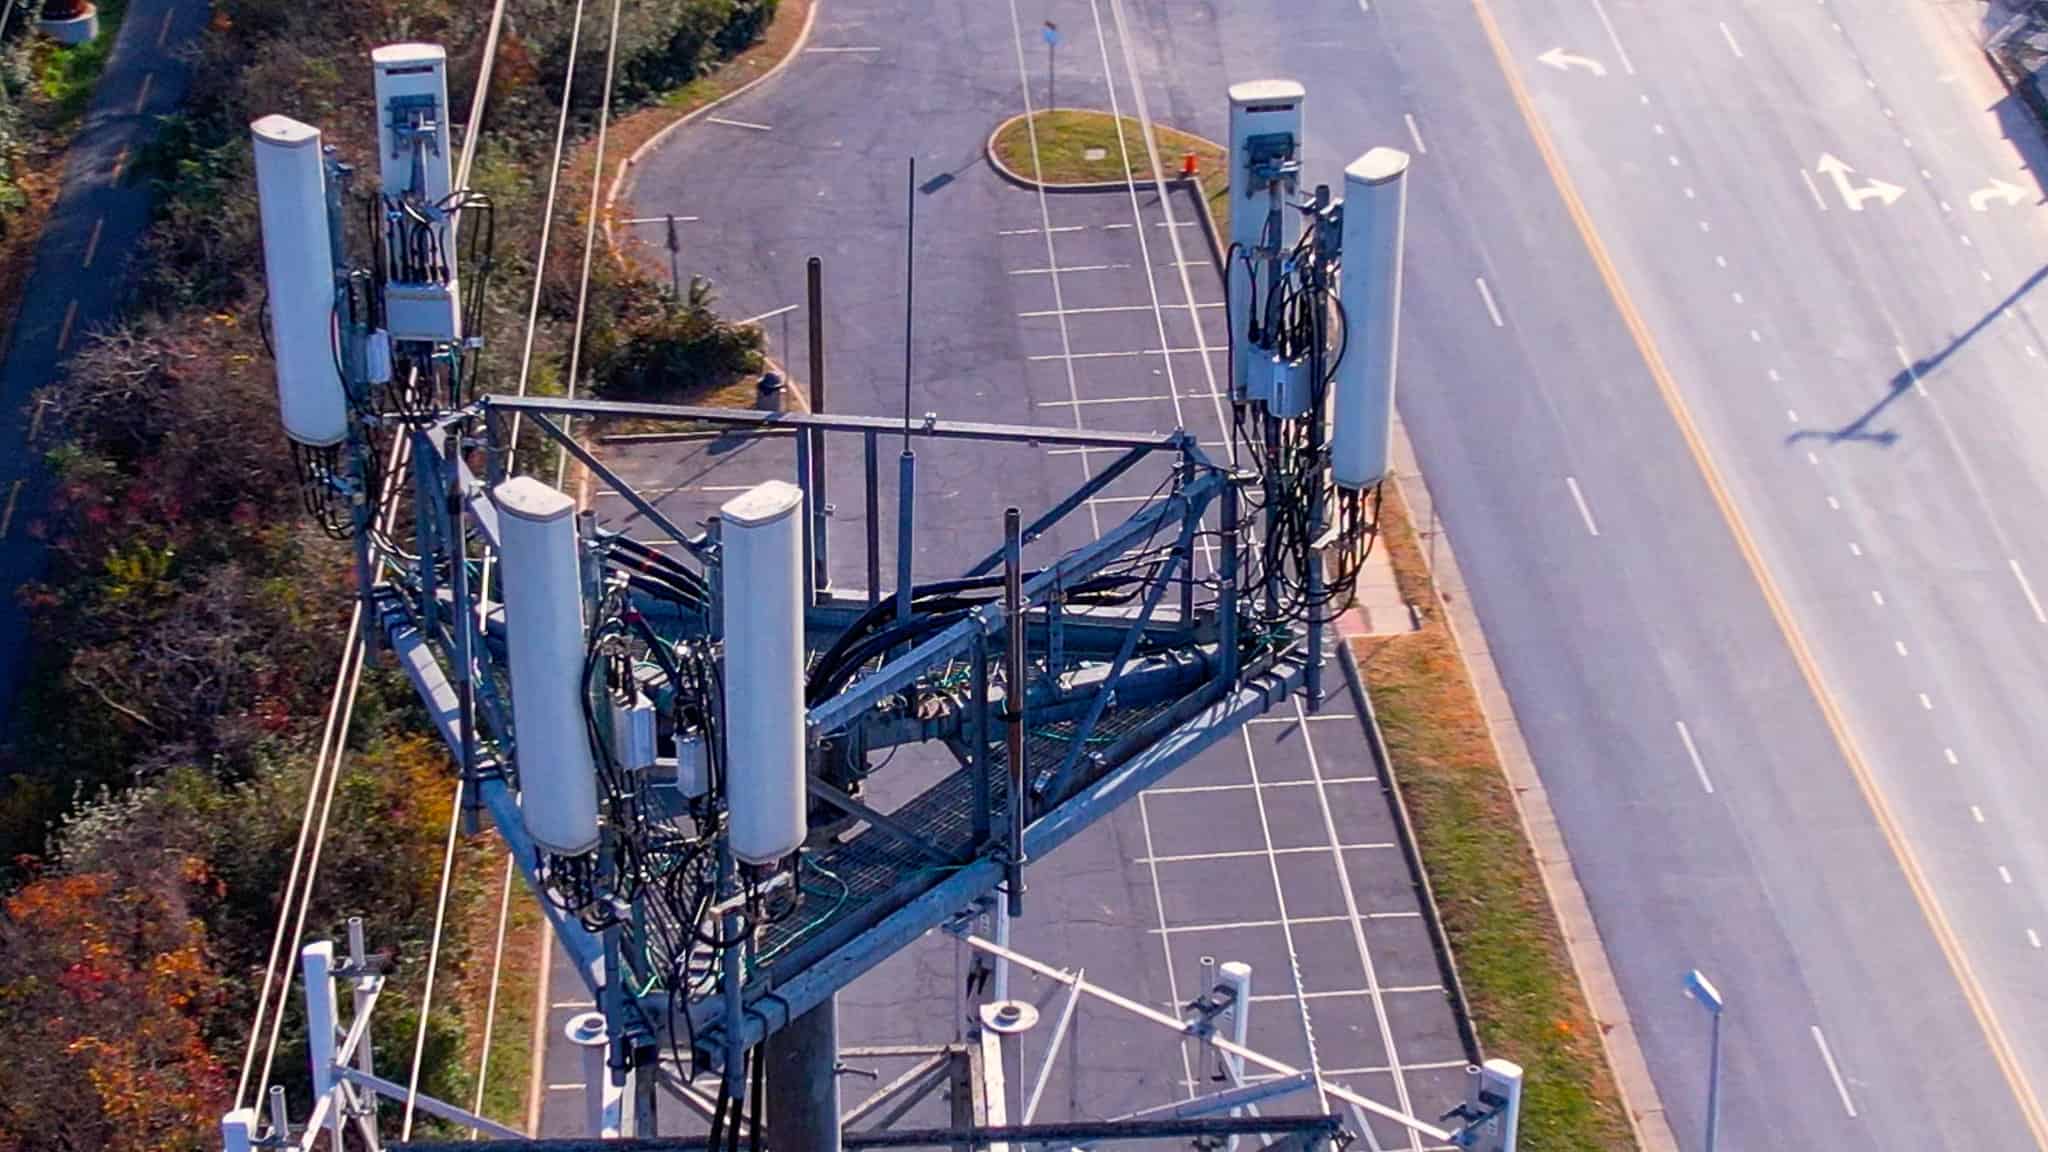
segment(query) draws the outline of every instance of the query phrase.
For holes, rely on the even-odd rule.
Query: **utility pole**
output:
[[[666,246],[669,256],[671,275],[672,292],[680,304],[682,300],[679,273],[679,256],[680,244],[676,216],[672,213],[666,216]]]

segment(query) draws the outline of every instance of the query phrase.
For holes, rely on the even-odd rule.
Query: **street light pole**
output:
[[[1711,1020],[1710,1045],[1710,1064],[1708,1086],[1707,1113],[1705,1125],[1705,1152],[1715,1152],[1718,1126],[1718,1103],[1720,1083],[1722,1019],[1724,1002],[1717,988],[1698,970],[1688,971],[1684,981],[1685,990],[1708,1010]]]

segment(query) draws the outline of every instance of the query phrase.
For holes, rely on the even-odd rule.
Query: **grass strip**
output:
[[[1422,607],[1423,627],[1414,633],[1355,639],[1351,648],[1373,705],[1426,872],[1435,886],[1442,922],[1472,1013],[1474,1026],[1488,1053],[1517,1061],[1527,1074],[1519,1135],[1531,1149],[1634,1149],[1634,1137],[1496,750],[1455,638],[1434,590],[1405,503],[1390,484],[1379,528],[1404,599]]]
[[[997,162],[1027,181],[1035,177],[1050,187],[1152,180],[1142,127],[1135,118],[1091,110],[1059,109],[1034,112],[1029,121],[1021,115],[1003,123],[991,138],[990,149]],[[1153,127],[1163,172],[1170,178],[1180,176],[1186,156],[1193,154],[1204,197],[1221,234],[1228,237],[1228,177],[1224,148],[1210,139],[1155,123]],[[1033,165],[1031,129],[1035,128],[1038,164]],[[1121,149],[1117,132],[1120,119],[1123,136]]]

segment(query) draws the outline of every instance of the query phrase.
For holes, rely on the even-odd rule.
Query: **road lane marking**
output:
[[[1998,872],[2003,883],[2010,886],[2013,882],[2012,875],[2007,867],[2003,865],[1998,865]]]
[[[2001,179],[1993,178],[1988,186],[1969,193],[1970,204],[1973,211],[1982,212],[1987,211],[1990,204],[1995,201],[2001,201],[2008,206],[2015,206],[2021,203],[2027,194],[2022,188]]]
[[[1416,119],[1412,114],[1404,113],[1404,120],[1413,141],[1419,154],[1427,154],[1428,150],[1422,138]]]
[[[117,153],[110,170],[110,183],[118,183],[125,166],[129,153],[128,148],[124,145]]]
[[[882,49],[878,46],[818,46],[806,48],[806,53],[815,54],[866,54],[879,53]]]
[[[769,132],[773,130],[772,126],[751,122],[715,116],[705,116],[707,122],[759,132]]]
[[[1574,477],[1566,476],[1566,483],[1581,515],[1584,523],[1590,535],[1596,537],[1600,535],[1599,531],[1578,483]]]
[[[1614,48],[1626,74],[1634,75],[1636,70],[1618,35],[1612,22],[1601,0],[1592,0],[1592,4]]]
[[[1032,228],[999,230],[997,236],[1015,236],[1038,237],[1047,232],[1054,233],[1062,233],[1085,231],[1086,225],[1053,226],[1047,229]]]
[[[1504,320],[1499,310],[1487,284],[1483,277],[1475,277],[1475,284],[1494,325],[1498,327],[1504,327]]]
[[[1881,591],[1874,589],[1870,591],[1875,606],[1883,607],[1885,603]]]
[[[44,412],[50,403],[49,398],[39,398],[32,412],[27,439],[32,443],[38,439]]]
[[[1851,555],[1860,558],[1863,554],[1859,544],[1853,541],[1848,544]]]
[[[2042,941],[2036,930],[2030,928],[2025,931],[2031,946],[2037,949],[2042,948]]]
[[[66,348],[76,316],[77,308],[77,302],[75,298],[68,302],[60,327],[56,342],[56,351],[61,352]]]
[[[1846,206],[1853,212],[1862,212],[1864,200],[1877,199],[1885,207],[1893,206],[1905,193],[1904,187],[1874,178],[1866,178],[1862,186],[1858,187],[1848,178],[1858,170],[1830,153],[1822,152],[1813,170],[1817,174],[1829,177]]]
[[[1537,57],[1538,61],[1559,71],[1569,71],[1574,67],[1582,68],[1598,79],[1606,75],[1606,69],[1604,65],[1592,58],[1567,52],[1560,46],[1546,51]]]
[[[1812,180],[1812,173],[1802,167],[1798,172],[1798,178],[1806,181],[1806,191],[1812,194],[1812,205],[1823,211],[1827,211],[1827,197],[1821,196],[1821,184],[1815,184]]]
[[[1744,58],[1744,54],[1727,23],[1724,21],[1719,24],[1723,37],[1734,56],[1738,59]]]
[[[170,8],[165,11],[155,43],[156,48],[160,51],[165,47],[176,9]]]
[[[1826,497],[1829,508],[1835,511],[1839,511],[1841,507],[1840,502],[1833,495]]]
[[[1838,1092],[1842,1104],[1848,1116],[1855,1119],[1857,1113],[1833,1055],[1819,1026],[1812,1025],[1811,1032],[1824,1062]]]
[[[1757,543],[1738,514],[1729,491],[1643,317],[1635,306],[1535,107],[1488,0],[1472,0],[1478,21],[1515,105],[1562,200],[1681,434],[1807,685],[1919,907],[2013,1095],[2034,1145],[2048,1150],[2048,1121],[1959,941],[1859,747],[1851,736],[1845,715],[1824,682],[1818,664],[1764,560]]]
[[[87,269],[91,267],[101,235],[104,220],[103,216],[95,219],[82,260],[81,267]]]
[[[1064,315],[1076,315],[1139,312],[1149,313],[1152,309],[1147,305],[1115,305],[1057,309],[1045,309],[1025,311],[1016,314],[1021,318],[1040,318]],[[1220,310],[1225,306],[1220,302],[1205,302],[1194,305],[1198,310]],[[1163,305],[1169,310],[1186,310],[1189,306],[1185,304]]]
[[[146,72],[143,77],[139,88],[135,106],[135,113],[139,115],[143,112],[149,95],[153,80],[153,72]]]
[[[1678,733],[1706,794],[1713,794],[1715,789],[1687,726],[1683,720],[1675,721]]]
[[[1930,711],[1934,708],[1931,699],[1928,694],[1924,692],[1917,693],[1920,705],[1924,710]]]
[[[1904,642],[1899,640],[1895,640],[1894,644],[1897,654],[1903,657],[1908,656],[1909,652],[1908,648]]]
[[[2048,614],[2044,614],[2043,608],[2016,558],[2009,558],[2009,564],[2038,623],[2048,624]]]
[[[9,533],[20,490],[24,482],[23,478],[17,478],[11,485],[5,505],[4,511],[0,511],[0,539],[5,539]]]
[[[1027,268],[1009,270],[1008,274],[1013,276],[1032,275],[1053,275],[1080,272],[1091,272],[1128,269],[1132,266],[1127,263]]]
[[[1957,755],[1951,747],[1946,747],[1943,749],[1945,758],[1950,765],[1959,765],[1959,759]]]

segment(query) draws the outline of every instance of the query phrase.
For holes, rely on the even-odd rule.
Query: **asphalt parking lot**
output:
[[[1325,680],[1332,695],[1314,710],[1292,700],[1209,750],[1035,867],[1013,946],[1044,961],[1085,971],[1091,980],[1171,1012],[1199,994],[1204,957],[1253,966],[1252,1046],[1381,1102],[1432,1121],[1467,1094],[1466,1052],[1354,696],[1333,663]],[[987,228],[987,248],[1006,281],[1010,315],[976,320],[1010,325],[1024,364],[1021,386],[1037,423],[1134,432],[1189,428],[1213,458],[1224,458],[1227,409],[1221,280],[1191,198],[1177,193],[1165,206],[1142,184],[1135,192],[1044,195],[1013,189]],[[947,516],[949,497],[987,508],[1014,501],[1030,516],[1101,468],[1099,452],[944,445],[921,460],[918,576],[950,575],[992,546],[995,518]],[[1200,1053],[1113,1010],[1084,1001],[1051,1076],[1043,1116],[1112,1117],[1215,1085]],[[793,443],[774,439],[657,444],[613,441],[602,454],[621,476],[688,531],[731,495],[771,476],[794,477]],[[843,1045],[946,1042],[959,1033],[954,994],[968,963],[950,938],[923,940],[841,993]],[[832,444],[832,577],[839,588],[865,584],[858,438],[840,438]],[[1042,547],[1067,550],[1134,511],[1160,482],[1158,470],[1122,476]],[[570,1135],[581,1121],[580,1081],[566,1044],[549,1044],[544,1131]],[[596,480],[586,495],[604,523],[652,541],[666,535]],[[551,1035],[588,998],[558,963]],[[1018,976],[1012,991],[1056,1017],[1063,989]],[[1034,1076],[1049,1024],[1023,1039],[1019,1071]],[[1375,1123],[1379,1145],[1413,1150],[1429,1147],[1395,1126]],[[885,482],[894,480],[894,443],[881,453]],[[1316,1104],[1298,1096],[1273,1105],[1288,1112]],[[881,512],[893,522],[893,482]]]

